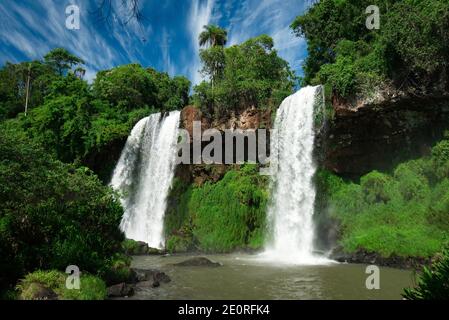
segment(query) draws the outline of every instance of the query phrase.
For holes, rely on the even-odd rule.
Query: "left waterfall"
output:
[[[163,227],[167,196],[173,179],[176,160],[177,141],[180,115],[180,111],[173,111],[164,117],[159,113],[153,114],[139,121],[132,130],[128,138],[119,160],[115,168],[110,185],[121,194],[121,202],[125,210],[120,226],[127,238],[146,242],[150,247],[162,249],[164,245]]]

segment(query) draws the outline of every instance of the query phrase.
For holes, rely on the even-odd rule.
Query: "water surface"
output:
[[[204,255],[211,260],[222,263],[221,267],[212,268],[208,267],[187,267],[173,266],[174,263],[180,262],[192,257],[183,255],[163,256],[140,256],[134,257],[132,267],[148,269],[155,268],[165,272],[171,277],[172,281],[157,288],[138,289],[132,299],[401,299],[402,288],[412,285],[413,281],[413,275],[412,271],[380,267],[380,290],[368,290],[365,286],[366,279],[369,275],[365,273],[366,265],[348,264],[337,264],[300,266],[276,264],[258,260],[256,256],[241,254],[227,254],[225,255]]]

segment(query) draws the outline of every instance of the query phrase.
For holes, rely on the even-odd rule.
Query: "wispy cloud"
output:
[[[168,32],[166,28],[164,28],[162,32],[161,39],[160,48],[162,53],[162,57],[164,68],[165,71],[172,76],[175,75],[175,67],[172,62],[171,60],[170,53],[171,41],[171,37]]]
[[[201,32],[202,32],[203,26],[209,24],[212,18],[213,9],[215,1],[213,0],[207,0],[203,1],[199,0],[193,0],[191,4],[187,26],[190,35],[191,47],[193,48],[194,52],[191,60],[191,64],[188,68],[188,72],[191,80],[193,84],[198,84],[201,80],[201,75],[199,71],[200,67],[200,63],[199,59],[198,54],[200,47],[199,48],[198,38]]]
[[[24,4],[20,2],[7,1],[0,4],[0,14],[3,18],[0,33],[1,41],[13,48],[23,56],[29,59],[38,59],[50,50],[56,47],[64,47],[79,56],[86,61],[87,73],[91,78],[97,70],[108,68],[117,63],[135,58],[138,54],[130,50],[133,46],[129,31],[121,31],[113,30],[112,37],[120,44],[120,50],[113,49],[107,34],[102,33],[97,30],[98,26],[92,18],[91,9],[88,5],[79,4],[80,10],[80,30],[70,30],[65,27],[65,7],[72,3],[47,0]],[[18,56],[13,62],[16,62],[22,57]]]
[[[212,23],[221,25],[229,31],[229,45],[240,43],[251,37],[264,33],[271,35],[281,56],[288,61],[295,69],[299,70],[300,64],[306,53],[304,40],[294,36],[288,27],[294,18],[314,1],[308,0],[183,0],[141,1],[142,12],[146,19],[142,24],[131,21],[125,26],[118,21],[125,16],[127,8],[122,5],[122,0],[112,0],[116,10],[112,13],[109,25],[97,20],[94,14],[98,1],[61,0],[23,0],[19,1],[3,0],[0,4],[0,66],[7,61],[16,62],[32,59],[39,59],[50,50],[56,47],[64,47],[86,61],[86,78],[92,80],[95,76],[96,71],[127,63],[136,62],[165,71],[172,75],[183,74],[189,77],[193,84],[197,84],[201,81],[198,37],[205,25]],[[69,30],[65,28],[65,8],[71,4],[76,4],[80,7],[81,30]]]

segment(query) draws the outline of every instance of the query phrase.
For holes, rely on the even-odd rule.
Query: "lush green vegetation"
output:
[[[427,157],[402,163],[390,174],[374,171],[362,176],[359,183],[347,181],[326,171],[319,172],[317,179],[321,191],[327,195],[327,203],[330,216],[337,220],[341,226],[341,243],[346,251],[351,252],[362,249],[388,256],[392,255],[429,257],[441,250],[444,243],[448,238],[449,232],[449,140],[443,140],[433,147],[431,155]]]
[[[265,176],[260,176],[256,165],[245,165],[228,171],[222,179],[215,183],[207,182],[200,186],[194,185],[185,185],[179,179],[175,182],[172,192],[172,197],[178,201],[177,205],[166,213],[166,231],[168,235],[167,246],[168,251],[184,251],[188,249],[196,249],[215,252],[228,252],[232,250],[249,248],[256,249],[262,247],[265,233],[266,208],[268,199],[267,180]]]
[[[151,68],[145,69],[136,64],[125,65],[109,70],[99,72],[91,86],[83,78],[79,68],[72,68],[83,61],[62,49],[55,49],[45,56],[45,60],[31,63],[32,74],[30,83],[29,110],[27,117],[21,114],[15,119],[9,121],[16,130],[22,129],[29,136],[45,147],[50,153],[63,162],[83,164],[93,169],[103,181],[107,181],[123,144],[135,123],[144,116],[156,111],[168,111],[182,108],[188,103],[190,83],[184,76],[171,78],[165,73],[160,73]],[[7,64],[0,72],[0,119],[14,117],[24,109],[26,90],[24,89],[28,74],[27,63],[17,65]]]
[[[226,34],[223,29],[205,30],[204,39],[200,36],[200,43],[206,43],[210,40],[210,48],[200,50],[200,55],[203,65],[202,72],[210,81],[204,81],[195,87],[194,102],[207,116],[217,118],[224,117],[232,111],[236,111],[253,106],[262,109],[270,107],[277,107],[284,98],[292,93],[296,79],[287,62],[279,57],[274,47],[273,39],[266,35],[263,35],[250,39],[239,45],[223,48],[223,44],[226,43]],[[214,32],[218,33],[215,37]],[[218,40],[214,40],[216,36]]]
[[[35,299],[37,293],[42,289],[41,285],[48,289],[52,290],[57,296],[58,300],[103,300],[106,296],[106,285],[100,278],[86,274],[81,274],[80,279],[80,289],[72,290],[66,288],[66,281],[68,275],[56,270],[52,270],[46,271],[38,270],[27,275],[17,286],[19,293],[19,298],[25,300],[31,300]]]
[[[401,1],[389,0],[374,1],[368,0],[321,0],[314,5],[303,15],[296,18],[291,27],[299,36],[306,36],[308,47],[308,56],[304,66],[305,75],[303,80],[304,84],[330,84],[337,95],[346,97],[355,93],[368,94],[385,82],[392,82],[403,89],[412,89],[418,95],[434,89],[432,79],[440,79],[439,75],[448,74],[449,36],[447,29],[449,22],[449,8],[447,0],[405,0]],[[370,5],[377,5],[380,10],[380,30],[370,30],[364,25],[368,15],[364,10]]]
[[[63,163],[54,159],[39,145],[22,134],[5,129],[0,129],[0,244],[2,253],[0,257],[0,287],[5,288],[12,284],[21,276],[36,269],[57,269],[64,270],[67,265],[76,264],[83,270],[96,274],[106,273],[111,266],[113,254],[120,248],[123,235],[118,228],[123,211],[111,190],[103,185],[94,173],[87,168]]]
[[[403,297],[409,300],[446,300],[449,296],[449,252],[446,248],[436,259],[436,260],[431,267],[424,267],[423,271],[419,274],[418,280],[415,287],[404,289]]]
[[[5,65],[0,72],[0,291],[17,287],[22,299],[30,299],[43,284],[64,299],[103,299],[106,285],[128,280],[132,276],[129,267],[130,259],[120,253],[141,250],[136,242],[126,241],[118,228],[123,211],[113,191],[105,186],[125,140],[135,123],[152,112],[164,112],[181,108],[189,103],[190,81],[183,77],[174,77],[134,63],[99,72],[91,85],[84,78],[83,60],[59,47],[37,61]],[[433,82],[428,80],[447,77],[449,8],[447,0],[370,1],[366,0],[321,0],[291,24],[294,32],[307,38],[309,55],[305,63],[304,84],[325,84],[327,101],[332,95],[347,97],[356,94],[368,94],[378,87],[392,83],[417,94],[426,93]],[[443,247],[449,233],[449,137],[435,145],[428,157],[402,163],[389,173],[374,171],[356,181],[347,181],[324,170],[317,173],[319,207],[341,226],[341,246],[349,253],[362,249],[384,255],[431,257]],[[267,178],[259,175],[257,165],[244,165],[231,167],[221,180],[197,184],[175,178],[165,219],[166,247],[169,252],[196,250],[212,252],[227,252],[238,249],[259,249],[263,245],[266,228],[266,211],[269,194]],[[288,63],[279,57],[270,36],[262,35],[226,48],[227,31],[210,24],[200,36],[199,44],[206,47],[199,52],[207,80],[194,87],[193,101],[207,117],[218,120],[249,107],[274,110],[294,88],[297,80]],[[405,291],[408,299],[436,297],[447,291],[447,254],[430,269],[425,269],[417,288]],[[59,272],[72,263],[82,268],[81,291],[65,289],[65,274]],[[382,13],[380,30],[368,30],[365,26],[364,8],[377,2]],[[27,115],[23,113],[26,99],[29,105]]]
[[[123,210],[116,196],[109,187],[105,186],[125,140],[135,123],[152,112],[179,109],[187,104],[190,82],[184,77],[170,77],[151,68],[145,69],[136,64],[125,65],[99,73],[92,85],[83,80],[85,72],[82,67],[83,61],[64,49],[58,48],[48,53],[42,61],[25,62],[20,64],[6,64],[0,71],[0,252],[0,293],[13,287],[18,279],[35,270],[64,270],[68,265],[76,264],[84,271],[100,277],[108,284],[124,281],[130,278],[129,259],[121,254],[124,237],[119,228]],[[63,299],[104,298],[100,289],[105,284],[85,275],[84,280],[88,292],[61,293]],[[27,286],[37,277],[59,279],[61,274],[43,271],[25,277],[21,291],[26,296],[35,285]],[[28,91],[28,113],[23,114],[27,92]],[[52,288],[59,288],[60,284],[51,283]]]

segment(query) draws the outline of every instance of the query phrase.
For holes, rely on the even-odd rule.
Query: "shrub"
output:
[[[423,270],[419,275],[416,286],[412,288],[404,288],[403,298],[410,300],[449,300],[449,250],[445,249],[431,266],[430,268],[426,267]]]
[[[388,189],[392,181],[390,177],[377,171],[373,171],[366,175],[361,178],[361,186],[365,196],[366,202],[371,203],[386,202],[390,200],[390,194]]]
[[[166,250],[171,253],[177,253],[186,252],[191,246],[191,240],[185,238],[180,236],[175,235],[171,235],[166,242]]]
[[[104,281],[105,281],[107,285],[111,285],[119,283],[131,281],[133,277],[132,271],[130,267],[131,262],[131,258],[129,256],[117,253],[112,256],[112,257],[108,262],[107,266],[102,269],[99,273]]]

